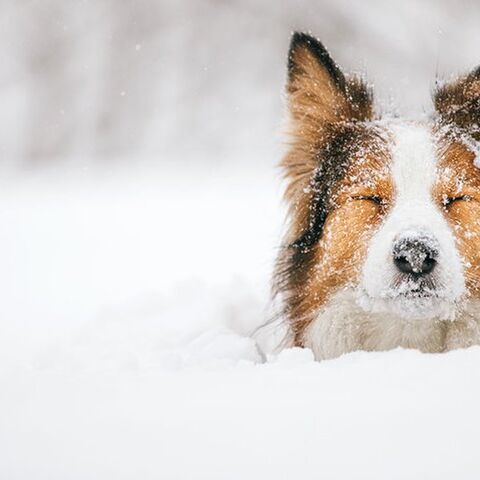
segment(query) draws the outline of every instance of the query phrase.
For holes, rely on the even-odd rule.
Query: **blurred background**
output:
[[[428,97],[435,78],[467,70],[478,64],[480,6],[476,0],[409,0],[399,1],[301,0],[280,2],[247,0],[31,0],[13,1],[4,0],[0,3],[1,79],[0,143],[4,163],[33,164],[77,158],[111,162],[124,157],[153,156],[159,164],[175,157],[187,163],[210,162],[227,163],[238,157],[251,162],[265,155],[270,158],[278,146],[278,127],[281,117],[285,59],[290,35],[294,29],[310,31],[321,39],[344,70],[367,73],[384,105],[393,99],[401,113],[419,112],[428,105]]]
[[[473,0],[361,0],[299,0],[295,1],[215,0],[0,0],[0,357],[23,361],[36,345],[67,344],[69,352],[89,350],[75,357],[98,364],[120,356],[127,363],[148,354],[154,363],[159,351],[176,347],[206,326],[247,333],[266,318],[271,267],[279,243],[283,219],[280,175],[275,166],[283,149],[284,84],[287,49],[292,30],[308,30],[321,39],[344,70],[363,74],[373,83],[379,109],[414,117],[430,112],[430,92],[436,80],[465,72],[480,63],[480,2]],[[41,362],[52,361],[46,352]]]

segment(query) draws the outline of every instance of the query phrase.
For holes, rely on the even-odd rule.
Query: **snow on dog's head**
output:
[[[480,171],[475,165],[475,149],[480,138],[480,70],[437,90],[435,97],[436,115],[427,122],[410,122],[374,117],[371,90],[357,77],[345,77],[320,42],[307,35],[296,33],[292,39],[289,55],[289,70],[287,87],[292,139],[290,148],[282,163],[286,174],[290,224],[284,248],[278,259],[277,282],[296,344],[305,345],[305,333],[322,311],[335,303],[335,298],[349,296],[352,310],[363,312],[363,319],[387,317],[412,322],[454,320],[468,302],[480,295]]]

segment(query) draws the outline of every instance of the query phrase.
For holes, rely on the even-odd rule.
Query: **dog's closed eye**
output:
[[[359,195],[361,196],[356,196],[352,197],[352,200],[369,201],[374,203],[377,205],[383,205],[385,202],[383,198],[379,196],[371,195]]]
[[[442,205],[446,208],[455,203],[463,201],[471,201],[472,197],[468,195],[462,195],[458,196],[444,196],[442,200]]]

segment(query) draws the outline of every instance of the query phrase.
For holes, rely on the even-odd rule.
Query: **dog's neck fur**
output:
[[[326,307],[321,310],[304,334],[304,345],[312,350],[317,360],[334,358],[346,353],[358,350],[375,351],[389,350],[399,347],[416,349],[428,353],[437,353],[480,343],[480,326],[477,319],[480,318],[480,300],[469,300],[454,321],[434,319],[424,320],[408,320],[391,314],[379,313],[367,313],[358,304],[357,293],[352,287],[336,293]]]

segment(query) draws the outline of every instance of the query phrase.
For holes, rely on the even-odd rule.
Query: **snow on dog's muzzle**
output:
[[[406,225],[399,229],[399,219],[391,218],[372,240],[363,270],[359,290],[359,303],[366,310],[372,312],[382,312],[409,319],[442,318],[453,318],[464,289],[462,266],[457,254],[452,236],[442,223],[433,221],[431,230],[424,225]]]
[[[439,253],[439,245],[437,240],[432,236],[428,234],[413,234],[410,233],[397,237],[394,242],[392,252],[393,262],[398,271],[410,277],[417,278],[431,274],[436,266]]]
[[[392,256],[395,274],[394,275],[392,296],[399,295],[410,299],[419,298],[438,297],[441,288],[437,268],[439,257],[440,247],[439,243],[433,235],[429,233],[425,233],[420,230],[408,230],[397,236],[393,241]]]

